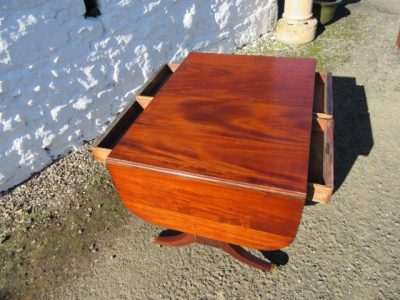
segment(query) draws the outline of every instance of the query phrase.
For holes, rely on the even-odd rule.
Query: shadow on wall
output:
[[[97,0],[84,0],[86,11],[84,15],[85,18],[90,17],[96,17],[100,15],[101,15],[100,8],[99,10],[99,5]]]
[[[356,84],[356,79],[349,77],[333,77],[333,86],[335,129],[335,190],[339,189],[345,180],[356,160],[359,155],[368,156],[374,144],[370,118],[364,86],[360,86]]]
[[[285,0],[278,0],[278,19],[282,18],[284,10],[284,4]]]

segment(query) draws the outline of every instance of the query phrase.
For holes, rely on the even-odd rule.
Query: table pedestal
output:
[[[206,245],[217,248],[221,249],[226,252],[233,257],[242,262],[246,264],[259,269],[266,272],[270,272],[274,270],[275,266],[271,263],[261,259],[247,251],[243,248],[239,246],[220,241],[207,238],[192,234],[170,230],[165,230],[155,239],[155,243],[162,246],[179,247],[188,245],[194,243]]]

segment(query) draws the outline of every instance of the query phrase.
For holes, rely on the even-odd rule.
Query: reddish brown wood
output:
[[[263,270],[261,271],[269,272],[274,270],[274,265],[255,256],[241,247],[239,246],[226,243],[222,243],[222,249],[229,254],[238,260],[248,265]]]
[[[309,178],[307,199],[324,203],[329,203],[333,190],[333,151],[325,150],[328,143],[333,150],[333,122],[332,79],[331,75],[326,73],[316,73],[315,80],[314,103],[313,108],[314,116],[311,145]],[[114,122],[110,129],[99,141],[92,150],[97,160],[105,161],[114,146],[119,140],[122,132],[131,126],[139,114],[150,104],[154,97],[179,65],[163,65],[151,78],[136,98],[140,106],[136,105],[130,107]],[[195,242],[223,249],[241,261],[245,263],[264,270],[270,270],[271,264],[255,257],[240,247],[223,242],[187,233],[181,233],[171,236],[161,236],[157,238],[157,244],[179,247]],[[243,244],[249,243],[248,239],[243,239],[244,234],[250,233],[250,237],[254,235],[254,231],[246,232],[240,228],[228,227],[227,232],[223,231],[220,233],[237,241],[242,238]],[[288,243],[288,239],[279,239],[271,240],[271,236],[264,236],[259,240],[261,246],[267,243],[271,247],[279,247],[279,243]],[[164,218],[169,218],[172,222],[177,215],[162,214]],[[180,225],[184,222],[185,216],[178,216]],[[165,226],[165,220],[153,221]],[[250,207],[247,213],[253,213]],[[136,212],[136,207],[130,209]],[[277,225],[271,222],[272,227]],[[261,214],[261,218],[267,215]],[[193,218],[187,221],[192,222]],[[255,233],[261,236],[260,232]],[[212,182],[211,178],[206,178]],[[250,206],[255,204],[250,202]],[[200,223],[200,227],[205,224]],[[205,225],[210,226],[209,222]],[[174,195],[165,195],[169,197]],[[210,214],[213,208],[211,206]]]
[[[311,124],[310,118],[314,80],[315,62],[310,60],[292,59],[191,54],[155,97],[152,103],[113,152],[112,157],[116,159],[201,175],[242,182],[253,183],[268,188],[279,188],[285,191],[296,193],[301,197],[306,191],[309,140]],[[134,127],[140,125],[154,132],[160,128],[165,131],[153,141],[146,133],[140,137]],[[218,150],[217,157],[213,155],[196,159],[198,155],[209,151],[210,139],[224,147],[223,151]],[[197,143],[194,154],[191,143],[175,142],[176,137],[187,141],[188,136]],[[245,145],[253,154],[238,155],[235,151],[242,151],[239,145]],[[168,148],[163,152],[159,145],[174,148],[173,152]],[[237,142],[239,147],[225,147]],[[257,150],[250,149],[253,144],[257,144]],[[131,147],[132,144],[141,145],[141,148]],[[270,154],[263,153],[270,148]],[[155,148],[159,151],[147,151]],[[179,147],[174,146],[179,143]]]
[[[116,188],[127,208],[145,220],[160,226],[203,236],[251,248],[267,250],[281,249],[292,242],[296,234],[304,205],[304,200],[294,199],[244,188],[202,180],[194,180],[189,177],[177,176],[144,169],[121,165],[109,164],[108,166]]]
[[[113,148],[118,142],[124,134],[135,121],[139,115],[143,112],[143,108],[138,102],[134,102],[127,106],[112,123],[106,131],[97,141],[92,148],[92,152],[95,159],[101,163],[105,163],[108,156]]]
[[[274,269],[274,265],[268,262],[257,257],[239,246],[203,237],[181,232],[173,232],[171,235],[170,230],[166,230],[155,239],[155,243],[163,246],[178,247],[189,245],[193,243],[201,244],[221,249],[226,252],[233,257],[242,262],[246,264],[259,269],[266,272],[272,271]]]
[[[179,247],[189,245],[196,242],[196,237],[195,235],[182,232],[173,232],[173,234],[169,234],[165,235],[160,234],[155,240],[155,243],[162,246],[177,247]],[[170,230],[165,230],[168,231]]]
[[[400,31],[399,31],[396,42],[396,49],[399,49],[400,47]]]
[[[334,131],[333,108],[332,81],[332,76],[328,73],[316,73],[314,101],[314,105],[313,109],[314,115],[312,131],[309,165],[308,194],[307,199],[311,201],[323,203],[329,203],[331,199],[334,187],[334,170],[333,166],[334,160],[333,145]]]
[[[322,73],[317,72],[315,75],[315,80],[314,101],[313,108],[314,116],[329,119],[333,118],[333,105],[332,80],[332,76],[330,73],[320,72]]]
[[[326,126],[319,128],[318,122],[314,122],[311,143],[309,180],[307,194],[307,200],[326,204],[330,202],[333,192],[333,152],[331,151],[329,156],[320,156],[321,150],[327,142],[323,139],[318,137],[327,131],[328,135],[323,134],[324,137],[329,137],[330,144],[333,145],[333,122],[329,129]],[[110,126],[108,131],[98,139],[98,141],[92,148],[93,155],[97,161],[105,163],[107,158],[113,147],[121,136],[120,131],[125,132],[127,129],[121,129],[121,122],[125,128],[128,128],[135,120],[134,116],[138,116],[150,103],[153,99],[156,93],[151,94],[154,96],[145,96],[142,92],[135,97],[138,103],[130,105]],[[333,120],[332,76],[328,73],[316,73],[313,111],[314,117],[319,120],[324,119],[329,120]],[[166,82],[165,77],[170,77],[170,71],[175,72],[179,65],[177,64],[169,64],[160,67],[144,86],[143,91],[149,90],[152,85],[154,91],[160,90],[162,84]],[[332,170],[331,174],[323,174],[323,168],[324,162],[329,164],[328,168]],[[329,184],[323,184],[321,178],[330,176]],[[323,160],[318,158],[320,157],[325,159]],[[124,121],[129,119],[129,122]]]
[[[136,119],[150,103],[155,95],[167,81],[172,74],[176,71],[179,66],[178,64],[164,64],[150,77],[136,97],[136,101],[127,106],[115,119],[106,131],[97,141],[92,148],[92,152],[94,157],[98,162],[105,163],[108,156],[113,148],[128,128],[134,123]]]
[[[107,159],[107,164],[118,192],[126,206],[132,211],[146,220],[162,226],[229,243],[266,250],[280,249],[289,245],[295,237],[300,220],[306,196],[315,72],[315,60],[206,54],[192,53],[158,92],[148,107],[120,140]]]
[[[313,127],[311,144],[310,155],[309,178],[308,194],[307,199],[316,202],[324,203],[326,204],[330,202],[334,188],[334,170],[333,166],[334,160],[333,144],[334,130],[334,119],[327,119],[315,118],[313,121]]]

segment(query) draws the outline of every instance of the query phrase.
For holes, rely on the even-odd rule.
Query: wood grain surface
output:
[[[145,220],[157,225],[226,242],[251,248],[267,250],[280,249],[287,246],[294,240],[301,217],[304,205],[303,201],[296,199],[292,199],[278,195],[265,193],[228,185],[222,185],[216,182],[201,181],[193,178],[161,173],[153,170],[134,168],[128,165],[109,163],[108,167],[115,186],[123,202],[127,208]]]
[[[315,61],[310,59],[275,58],[191,53],[154,98],[145,111],[128,131],[111,153],[110,158],[184,173],[188,173],[225,180],[258,185],[265,189],[278,190],[302,197],[306,194],[308,162],[315,75]]]
[[[315,61],[310,59],[277,58],[191,53],[153,98],[146,109],[124,135],[107,158],[107,164],[118,192],[128,208],[146,220],[161,226],[243,246],[262,249],[279,249],[289,245],[296,235],[306,196],[315,74]]]

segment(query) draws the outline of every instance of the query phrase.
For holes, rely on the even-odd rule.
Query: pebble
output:
[[[89,248],[90,251],[93,252],[93,253],[98,251],[98,248],[95,243],[94,243],[90,245]]]
[[[0,236],[0,244],[2,244],[8,240],[9,240],[11,236],[10,234],[7,234]]]

